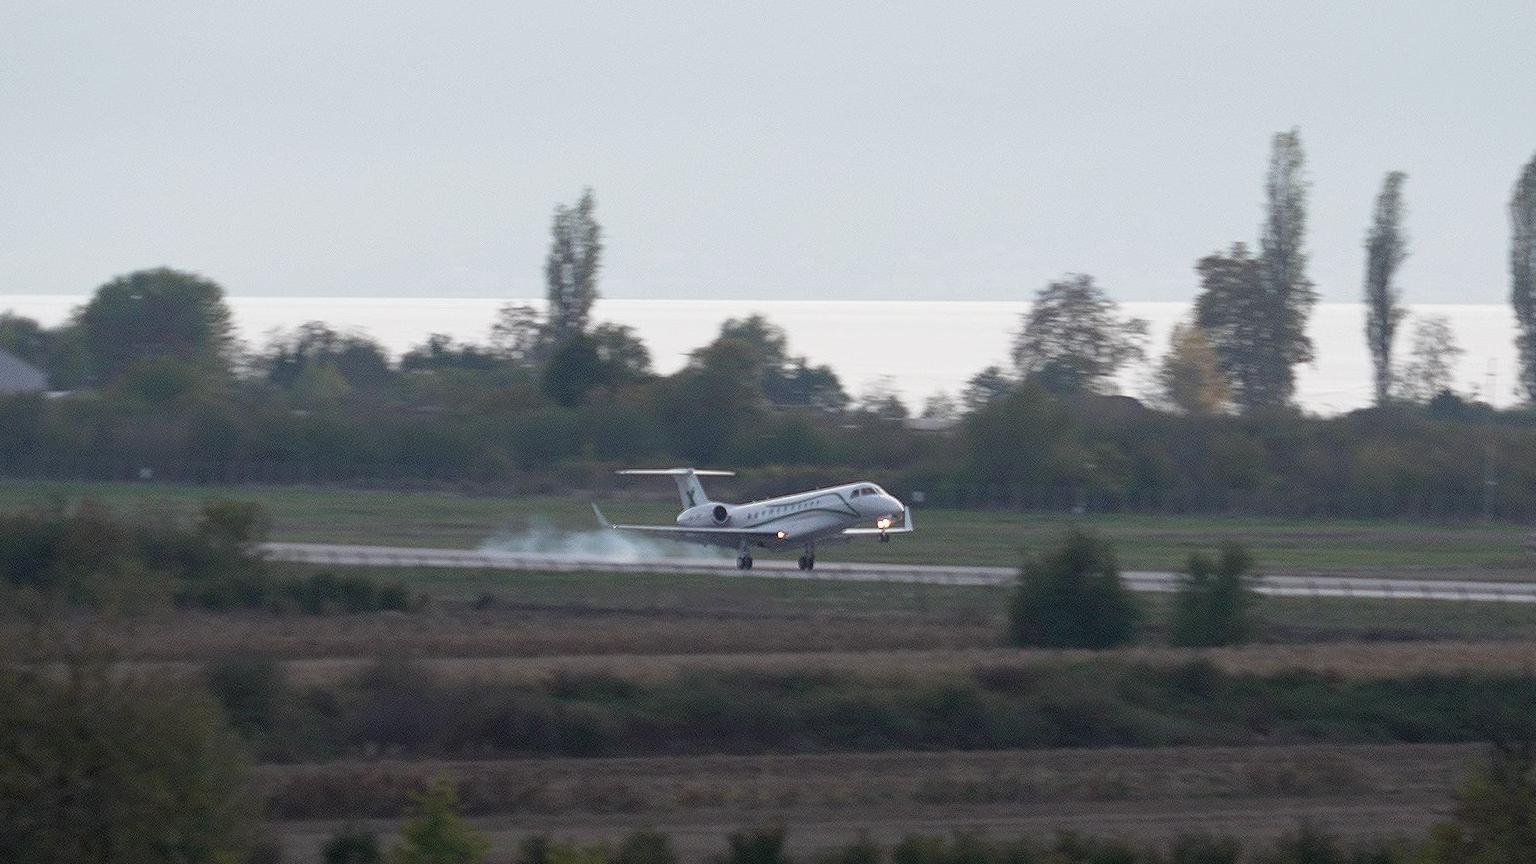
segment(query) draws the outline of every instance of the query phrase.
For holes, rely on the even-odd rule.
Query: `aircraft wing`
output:
[[[862,536],[876,536],[886,534],[901,534],[915,532],[913,513],[910,509],[904,507],[902,525],[889,527],[885,529],[875,528],[850,528],[843,530],[842,535],[851,537]]]

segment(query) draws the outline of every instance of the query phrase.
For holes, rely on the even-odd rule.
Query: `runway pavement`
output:
[[[292,543],[268,543],[262,548],[269,559],[299,563],[381,567],[422,567],[552,572],[691,573],[734,577],[932,584],[963,586],[992,586],[1010,583],[1017,573],[1014,568],[878,563],[819,562],[813,571],[801,571],[789,560],[757,558],[752,571],[737,571],[733,557],[662,558],[629,560],[531,553],[355,545]],[[1392,600],[1435,600],[1536,603],[1536,582],[1508,582],[1314,575],[1267,575],[1255,586],[1258,593],[1277,596],[1374,598]],[[1179,574],[1156,571],[1127,571],[1121,575],[1130,589],[1147,592],[1171,592],[1178,588]]]

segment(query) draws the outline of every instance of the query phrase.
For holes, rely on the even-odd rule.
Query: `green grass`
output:
[[[553,609],[781,618],[835,618],[891,616],[963,624],[991,623],[1001,633],[1009,588],[827,581],[687,574],[544,573],[426,568],[333,568],[298,566],[300,572],[324,569],[400,582],[413,592],[448,601],[493,600],[494,604]],[[1348,640],[1459,639],[1536,639],[1536,604],[1342,598],[1264,597],[1256,605],[1257,641],[1287,643]],[[1137,594],[1147,609],[1147,643],[1163,644],[1171,614],[1171,594]]]
[[[1071,523],[1099,529],[1116,542],[1123,567],[1175,569],[1192,550],[1210,548],[1228,538],[1250,545],[1265,568],[1284,571],[1315,570],[1343,571],[1388,568],[1405,571],[1536,570],[1536,558],[1524,546],[1530,530],[1519,525],[1358,520],[1122,515],[1031,514],[989,511],[922,510],[917,516],[918,532],[886,544],[866,542],[824,548],[817,553],[824,560],[903,561],[976,565],[1013,565],[1025,550],[1046,542]],[[208,499],[223,497],[259,501],[275,518],[275,540],[473,548],[501,534],[516,534],[537,523],[556,530],[592,530],[596,526],[587,499],[579,497],[490,497],[445,493],[261,487],[220,488],[151,484],[0,481],[0,509],[91,496],[123,511],[156,514],[189,512]],[[611,519],[669,524],[676,511],[672,502],[615,499],[601,502]]]

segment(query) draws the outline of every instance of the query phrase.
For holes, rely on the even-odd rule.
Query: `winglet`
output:
[[[614,528],[613,524],[607,519],[598,507],[596,503],[592,501],[591,505],[594,512],[601,527],[606,528]]]
[[[908,532],[915,530],[913,515],[913,510],[908,506],[903,506],[904,526]]]

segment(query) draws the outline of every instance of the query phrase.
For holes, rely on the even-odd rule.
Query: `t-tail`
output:
[[[705,470],[690,468],[671,468],[669,469],[633,469],[617,471],[622,475],[656,475],[671,476],[676,484],[682,505],[686,509],[711,502],[698,478],[702,476],[734,476],[735,471]]]

